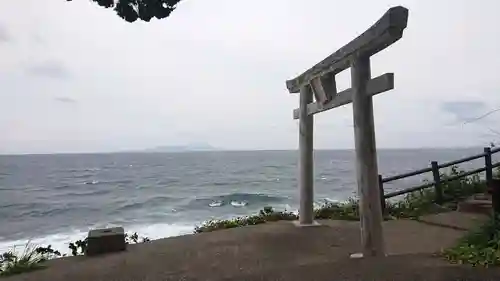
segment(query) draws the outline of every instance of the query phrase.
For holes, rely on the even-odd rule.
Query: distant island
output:
[[[188,145],[180,145],[160,146],[143,150],[146,152],[184,152],[203,151],[213,151],[220,150],[208,144],[190,144]]]

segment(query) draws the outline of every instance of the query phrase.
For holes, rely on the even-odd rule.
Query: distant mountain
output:
[[[186,145],[164,146],[160,146],[153,148],[147,149],[144,151],[149,152],[181,152],[202,151],[211,151],[218,150],[212,146],[208,144],[188,144],[190,145]]]

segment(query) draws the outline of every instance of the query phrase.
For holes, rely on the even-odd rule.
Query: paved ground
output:
[[[174,280],[354,280],[462,280],[500,280],[500,272],[496,270],[475,269],[465,266],[451,265],[432,254],[450,246],[470,228],[482,221],[483,217],[465,214],[450,213],[446,215],[435,215],[422,219],[431,223],[408,220],[388,221],[384,226],[388,257],[380,260],[368,259],[355,260],[349,259],[349,255],[359,251],[360,239],[359,223],[355,222],[337,221],[319,221],[323,226],[304,228],[297,228],[289,222],[279,222],[220,231],[158,240],[138,245],[131,245],[126,252],[93,258],[81,257],[73,257],[51,261],[47,269],[6,278],[5,280],[49,281],[77,281],[90,280],[94,281],[131,280],[157,281]]]

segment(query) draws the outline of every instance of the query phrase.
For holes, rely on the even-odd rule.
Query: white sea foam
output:
[[[323,200],[325,200],[325,202],[332,203],[340,203],[343,202],[337,199],[332,199],[327,197]]]
[[[136,232],[141,236],[147,237],[151,239],[157,239],[176,236],[179,236],[193,233],[194,229],[194,224],[190,225],[186,224],[174,224],[158,223],[160,224],[138,225],[132,226],[126,229],[125,229],[127,233]]]
[[[20,253],[23,251],[28,243],[34,246],[45,246],[52,245],[53,249],[58,250],[63,254],[70,254],[70,251],[68,247],[70,242],[84,239],[87,235],[89,231],[77,230],[68,232],[55,234],[39,237],[34,237],[30,239],[14,240],[9,241],[5,240],[0,240],[0,253],[11,250]],[[136,225],[125,228],[125,233],[130,233],[137,232],[140,237],[147,237],[151,239],[158,239],[168,237],[178,236],[193,233],[194,225],[158,224],[151,224],[149,225]]]
[[[231,205],[235,207],[243,207],[249,204],[247,203],[249,202],[243,201],[231,201]]]
[[[22,252],[28,243],[34,246],[46,246],[51,245],[53,249],[59,250],[61,253],[65,254],[71,253],[68,247],[70,242],[82,239],[86,237],[87,232],[83,231],[71,231],[73,232],[62,233],[49,235],[41,237],[34,237],[30,239],[15,240],[7,241],[0,241],[0,252],[3,252],[12,250],[18,253]]]
[[[223,205],[223,202],[221,201],[215,201],[213,202],[212,202],[208,205],[211,207],[219,207]]]
[[[93,181],[87,181],[82,184],[89,185],[95,185],[99,183],[99,181],[95,180],[91,180]]]

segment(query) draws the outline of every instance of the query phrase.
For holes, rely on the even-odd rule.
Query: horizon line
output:
[[[114,154],[153,154],[157,153],[162,154],[174,154],[191,153],[214,152],[248,152],[263,151],[261,152],[270,151],[299,151],[298,148],[294,149],[220,149],[214,148],[216,149],[196,150],[197,149],[181,151],[148,151],[148,149],[138,150],[128,150],[104,151],[70,152],[44,152],[34,153],[30,152],[24,153],[0,153],[0,156],[19,156],[42,155],[69,155]],[[436,147],[381,147],[376,150],[423,150],[421,149],[430,150],[468,149],[483,148],[484,146],[477,145],[479,146],[458,146]],[[354,148],[316,148],[315,151],[354,151]]]

